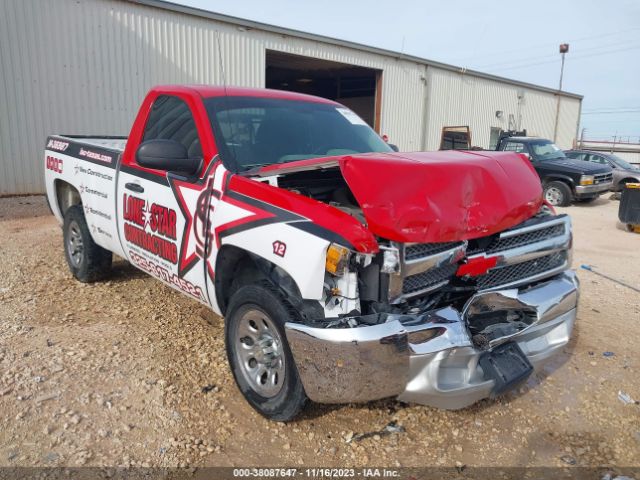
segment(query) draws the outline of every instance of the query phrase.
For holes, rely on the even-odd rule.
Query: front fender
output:
[[[554,174],[549,175],[545,175],[543,181],[543,185],[553,181],[561,181],[565,183],[569,184],[572,190],[575,190],[575,180],[568,175],[560,174]]]
[[[237,247],[261,258],[283,269],[294,281],[303,299],[321,300],[323,291],[326,251],[331,242],[295,227],[294,224],[283,224],[275,223],[258,227],[225,237],[222,241],[222,245],[228,245]]]

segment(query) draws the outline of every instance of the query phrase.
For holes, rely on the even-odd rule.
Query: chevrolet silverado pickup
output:
[[[578,281],[571,267],[572,234],[569,216],[556,214],[544,201],[536,173],[524,156],[511,152],[395,152],[355,113],[334,101],[282,91],[201,86],[165,86],[152,89],[143,102],[128,137],[54,135],[47,139],[44,161],[48,202],[62,227],[64,253],[72,275],[82,282],[97,281],[109,274],[113,253],[224,317],[226,353],[237,386],[250,405],[266,417],[283,422],[294,417],[308,400],[329,403],[364,402],[388,397],[455,410],[510,390],[569,342],[577,311]]]

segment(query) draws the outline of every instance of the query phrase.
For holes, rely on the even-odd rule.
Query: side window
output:
[[[527,153],[526,148],[525,150],[524,144],[517,142],[507,142],[504,148],[504,151],[510,151],[518,153]]]
[[[605,159],[601,156],[593,154],[591,154],[589,159],[592,162],[601,164],[605,164],[607,163]]]
[[[575,159],[582,160],[584,159],[582,154],[575,152],[566,152],[566,156],[571,159]]]
[[[189,158],[198,157],[202,157],[202,152],[201,145],[194,119],[190,109],[184,101],[174,96],[163,95],[158,97],[153,104],[145,128],[142,141],[157,139],[172,140],[179,142],[186,147]]]
[[[497,146],[500,139],[500,136],[503,131],[502,128],[498,127],[491,127],[490,130],[490,137],[489,150],[496,150]]]

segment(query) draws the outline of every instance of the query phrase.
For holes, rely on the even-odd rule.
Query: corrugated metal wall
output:
[[[553,94],[524,87],[444,70],[430,66],[426,74],[430,93],[427,110],[428,125],[426,150],[439,149],[442,129],[446,126],[470,126],[473,144],[488,149],[492,127],[508,130],[517,128],[518,119],[521,114],[520,128],[527,130],[527,135],[538,136],[553,139],[557,97]],[[571,148],[576,137],[578,120],[580,112],[580,100],[562,96],[558,126],[557,144],[562,148]],[[495,114],[499,111],[503,113],[499,119]]]
[[[468,124],[473,128],[474,144],[488,143],[488,128],[495,123],[495,104],[504,104],[505,113],[512,108],[512,94],[517,88],[429,67],[416,62],[342,46],[254,29],[118,0],[0,0],[0,148],[0,194],[43,192],[42,153],[46,136],[52,133],[126,135],[144,95],[152,85],[167,83],[223,83],[217,41],[219,35],[226,80],[229,85],[263,87],[265,83],[265,50],[271,49],[383,70],[381,131],[404,150],[434,149],[439,145],[440,128],[446,124]],[[525,116],[533,133],[549,136],[549,112],[555,113],[554,95],[532,91],[526,97]],[[563,109],[561,124],[563,144],[575,135],[580,101],[562,98],[571,108]]]
[[[216,35],[219,30],[228,83],[245,86],[262,86],[264,82],[264,48],[249,35],[234,34],[231,27],[221,28],[206,20],[120,1],[86,0],[0,0],[0,60],[2,67],[0,90],[0,103],[3,107],[0,117],[0,194],[43,192],[42,155],[46,135],[54,133],[126,135],[147,90],[156,83],[222,83]]]

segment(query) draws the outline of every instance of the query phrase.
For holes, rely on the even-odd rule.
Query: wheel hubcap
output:
[[[281,390],[285,376],[285,361],[283,353],[283,343],[279,333],[271,319],[263,311],[252,309],[244,313],[239,321],[236,333],[235,346],[236,357],[244,378],[255,392],[264,397],[269,398],[276,396]]]
[[[549,187],[545,192],[545,198],[551,205],[556,206],[560,204],[563,196],[559,189],[555,187]]]
[[[79,226],[76,221],[72,221],[69,225],[69,231],[67,244],[67,248],[71,261],[75,267],[78,267],[82,262],[84,251],[84,246]]]

